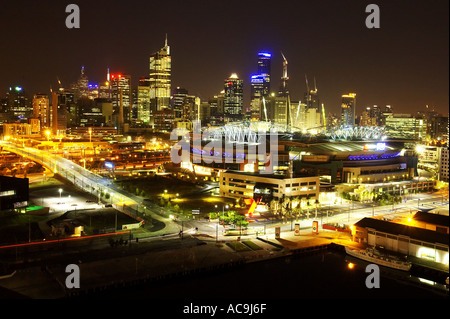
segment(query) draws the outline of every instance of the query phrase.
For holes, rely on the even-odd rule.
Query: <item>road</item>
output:
[[[58,173],[77,186],[100,199],[101,192],[110,194],[109,201],[116,209],[138,215],[142,214],[155,219],[165,224],[165,228],[158,233],[173,234],[188,229],[214,237],[222,237],[223,227],[214,222],[187,219],[175,221],[168,217],[158,205],[148,202],[144,203],[142,198],[126,193],[114,185],[109,178],[100,176],[68,160],[57,155],[27,147],[22,147],[4,142],[2,145],[5,149],[32,159],[50,168],[53,172]],[[378,207],[374,207],[370,204],[358,203],[324,206],[316,212],[311,209],[310,218],[297,221],[293,220],[284,222],[255,218],[249,227],[249,233],[254,234],[256,229],[261,233],[261,229],[266,233],[274,233],[274,227],[280,226],[282,231],[291,231],[295,223],[299,223],[302,229],[311,228],[313,219],[319,221],[320,225],[324,223],[337,223],[350,225],[365,217],[384,215],[393,216],[397,214],[403,214],[414,213],[418,208],[427,209],[442,207],[448,206],[448,190],[437,193],[421,193],[404,196],[404,201],[400,204]]]
[[[155,206],[146,205],[144,209],[142,202],[142,198],[127,193],[122,190],[113,184],[110,179],[96,174],[56,154],[28,147],[24,147],[2,141],[2,147],[7,150],[26,157],[39,163],[49,168],[53,173],[57,173],[76,186],[98,198],[98,203],[102,194],[109,193],[109,199],[105,200],[110,204],[117,209],[139,217],[136,212],[140,213],[157,220],[165,224],[164,232],[169,233],[179,232],[180,227],[171,219],[160,215]]]

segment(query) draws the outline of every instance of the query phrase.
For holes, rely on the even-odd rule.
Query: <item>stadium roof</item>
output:
[[[396,152],[400,151],[404,148],[404,143],[392,142],[385,143],[385,146],[377,149],[377,143],[381,142],[372,141],[374,142],[363,141],[359,142],[355,141],[333,141],[335,142],[320,143],[305,145],[298,145],[305,151],[315,154],[322,154],[335,155],[345,153],[359,153],[363,154],[368,152],[370,153],[377,152],[375,153]],[[288,144],[295,147],[295,142]],[[367,144],[369,148],[365,148]]]

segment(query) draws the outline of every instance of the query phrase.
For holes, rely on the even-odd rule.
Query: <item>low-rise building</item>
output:
[[[315,200],[319,200],[320,184],[319,176],[296,176],[290,177],[285,175],[265,174],[234,171],[224,171],[220,179],[220,195],[226,197],[234,198],[238,199],[243,198],[252,198],[256,200],[260,200],[267,203],[274,198],[280,199],[283,197],[295,197]]]
[[[371,218],[364,218],[353,225],[352,235],[353,241],[363,243],[373,247],[381,247],[387,250],[398,253],[428,260],[438,263],[449,265],[449,237],[447,233],[432,230],[428,229]]]
[[[448,234],[449,232],[449,222],[450,220],[448,215],[443,215],[437,214],[420,211],[415,213],[411,221],[414,226],[418,227]]]

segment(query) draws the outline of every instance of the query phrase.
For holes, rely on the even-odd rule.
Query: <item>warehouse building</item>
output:
[[[401,224],[370,218],[364,218],[353,225],[352,236],[354,241],[366,244],[373,247],[381,247],[387,250],[432,261],[449,266],[449,237],[447,233],[428,229]]]

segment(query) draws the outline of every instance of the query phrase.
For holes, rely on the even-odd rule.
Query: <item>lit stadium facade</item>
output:
[[[248,182],[243,176],[248,172],[248,179],[258,183],[262,182],[255,180],[255,175],[259,175],[263,178],[270,174],[280,179],[306,177],[316,177],[323,185],[352,184],[366,184],[398,182],[412,180],[417,174],[417,155],[411,141],[399,141],[387,140],[380,129],[360,130],[351,129],[356,135],[346,135],[342,141],[336,138],[340,135],[315,137],[302,135],[297,128],[265,122],[238,122],[219,127],[203,129],[196,139],[195,132],[189,142],[189,157],[180,163],[180,167],[194,173],[197,179],[199,177],[222,183],[224,173],[239,172],[243,182]],[[291,194],[281,192],[278,185],[278,196]],[[248,190],[250,186],[246,183],[247,195],[252,193]],[[284,185],[290,184],[284,180]]]

